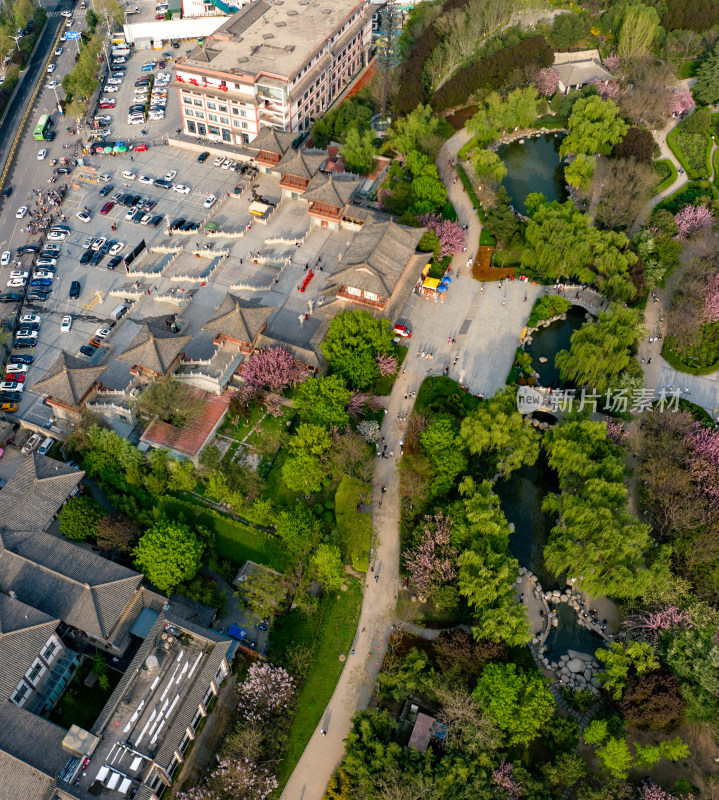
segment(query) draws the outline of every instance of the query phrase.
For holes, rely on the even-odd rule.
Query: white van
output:
[[[30,437],[22,448],[21,451],[23,454],[28,455],[39,445],[42,440],[41,434],[35,433]]]
[[[51,437],[47,437],[42,443],[38,449],[38,454],[46,455],[55,443],[55,439]]]
[[[119,305],[111,312],[110,317],[115,320],[119,320],[127,313],[128,309],[125,305]]]
[[[122,173],[122,178],[126,180],[133,181],[134,181],[137,176],[137,173],[132,171],[133,170],[124,170]]]

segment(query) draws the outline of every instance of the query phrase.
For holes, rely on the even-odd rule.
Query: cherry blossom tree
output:
[[[443,219],[439,216],[435,214],[422,214],[419,218],[421,224],[436,235],[440,243],[440,258],[456,253],[461,252],[466,246],[466,233],[458,223]]]
[[[396,374],[398,367],[398,361],[395,355],[378,353],[375,358],[375,362],[379,370],[381,376],[386,376]]]
[[[265,800],[278,785],[277,781],[266,766],[256,764],[247,759],[235,758],[218,759],[218,765],[208,778],[206,786],[193,788],[186,792],[182,792],[177,795],[178,800],[224,800],[230,796],[234,800]]]
[[[706,323],[711,323],[719,321],[719,273],[713,273],[707,280],[704,290],[704,295],[705,305],[703,311],[703,318]]]
[[[294,678],[283,668],[267,663],[254,662],[250,667],[247,676],[243,682],[237,686],[239,697],[239,709],[243,717],[249,722],[266,723],[273,717],[288,710],[293,699],[295,691]]]
[[[281,401],[281,397],[277,394],[270,392],[266,396],[264,401],[267,413],[274,417],[280,417],[283,412]]]
[[[699,491],[707,498],[710,508],[713,512],[719,511],[719,431],[709,429],[702,426],[697,423],[687,439],[694,456],[691,460],[691,469],[692,477]]]
[[[308,373],[287,348],[277,346],[254,352],[242,366],[241,375],[246,385],[256,390],[266,388],[273,392],[280,392],[284,389],[306,380]]]
[[[695,103],[691,91],[684,89],[673,92],[670,101],[669,112],[677,115],[688,112],[695,107]]]
[[[624,427],[623,422],[609,419],[606,423],[608,438],[618,446],[623,446],[627,444],[629,439],[629,436]]]
[[[639,800],[680,800],[676,796],[667,792],[650,782],[642,785],[639,790]],[[691,796],[689,796],[689,800],[691,800]]]
[[[616,52],[613,52],[607,56],[603,60],[603,64],[606,69],[611,72],[614,72],[619,69],[620,63],[620,58]]]
[[[363,420],[357,424],[357,432],[366,442],[374,444],[380,439],[380,427],[378,422],[374,420]]]
[[[547,97],[554,95],[558,91],[559,75],[552,67],[547,67],[540,70],[534,80],[535,85],[539,93]]]
[[[678,228],[678,232],[675,238],[681,241],[685,241],[691,234],[711,228],[714,222],[713,212],[705,205],[693,206],[689,205],[680,210],[674,217],[676,223]]]
[[[500,766],[492,772],[492,783],[497,789],[497,796],[503,800],[519,800],[522,796],[522,787],[514,778],[513,772],[514,768],[511,763],[502,762]]]
[[[426,523],[424,532],[417,548],[405,554],[405,565],[411,574],[411,580],[421,598],[427,598],[442,586],[453,580],[457,573],[456,567],[457,551],[450,543],[453,521],[440,512],[433,517],[429,516],[425,517]]]
[[[679,628],[692,628],[691,617],[689,613],[679,609],[675,606],[668,606],[663,609],[653,612],[648,612],[627,618],[622,625],[641,638],[656,644],[662,632]]]
[[[616,100],[621,96],[622,92],[618,84],[616,83],[606,83],[599,79],[590,80],[590,85],[595,85],[599,94],[604,100]]]

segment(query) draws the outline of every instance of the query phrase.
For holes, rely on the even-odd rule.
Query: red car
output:
[[[100,214],[103,215],[107,215],[109,212],[114,206],[114,202],[109,201],[104,204],[100,210]]]
[[[135,152],[145,152],[149,149],[148,148],[146,144],[139,144],[134,147]]]
[[[5,377],[5,381],[10,381],[20,383],[25,383],[25,375],[21,374],[11,373],[6,373]]]
[[[99,108],[102,109],[111,109],[115,107],[115,102],[111,100],[105,100],[99,104]]]
[[[399,324],[395,324],[393,328],[393,332],[397,335],[402,337],[411,338],[412,336],[412,330],[405,326]]]

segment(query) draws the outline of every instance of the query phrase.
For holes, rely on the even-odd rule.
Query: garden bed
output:
[[[680,371],[692,375],[697,376],[708,375],[713,373],[719,371],[719,358],[703,365],[692,366],[682,359],[687,357],[677,352],[673,347],[673,337],[667,336],[664,341],[661,355],[671,366]],[[713,347],[716,351],[716,343],[712,342]],[[696,361],[701,360],[697,358]]]
[[[667,143],[675,156],[681,163],[690,179],[707,178],[711,173],[710,156],[712,142],[711,137],[705,132],[697,134],[685,132],[676,127],[667,135]]]
[[[86,678],[92,672],[93,664],[93,659],[85,658],[78,668],[49,715],[50,720],[64,728],[68,729],[74,724],[87,731],[91,729],[121,678],[121,673],[108,667],[106,674],[109,682],[108,688],[102,689],[97,681],[93,686],[84,685]]]

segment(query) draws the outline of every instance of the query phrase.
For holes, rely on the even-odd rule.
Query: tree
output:
[[[430,105],[419,105],[407,115],[394,120],[390,129],[387,142],[389,146],[397,152],[405,155],[413,151],[418,151],[429,157],[434,158],[446,137],[442,130],[442,120],[432,112]]]
[[[561,350],[554,358],[563,380],[569,380],[577,386],[589,386],[602,395],[613,385],[616,378],[625,370],[633,359],[637,344],[646,334],[640,311],[613,304],[609,309],[599,314],[596,322],[592,321],[586,323],[572,334],[570,351]]]
[[[301,419],[312,425],[319,425],[329,427],[335,426],[341,428],[349,424],[349,416],[346,409],[352,395],[352,390],[347,387],[342,377],[338,375],[331,375],[318,378],[310,378],[296,388],[293,403]]]
[[[440,178],[435,164],[426,156],[416,151],[411,151],[406,157],[406,165],[412,176],[411,188],[414,200],[409,210],[416,214],[430,213],[442,207],[447,199],[447,190]]]
[[[684,720],[686,704],[681,693],[681,684],[677,677],[663,670],[658,670],[639,677],[630,677],[627,681],[623,695],[617,706],[623,717],[631,724],[641,729],[648,729],[667,733],[681,725]]]
[[[92,497],[75,496],[69,499],[59,512],[60,531],[67,539],[79,541],[97,537],[99,520],[105,515],[105,509]]]
[[[359,309],[339,314],[331,321],[328,332],[322,345],[323,353],[334,373],[344,377],[351,386],[361,389],[369,386],[378,374],[375,359],[377,353],[388,354],[392,352],[392,334],[388,319],[375,318],[369,311]]]
[[[116,550],[120,552],[130,552],[135,544],[139,534],[139,526],[137,521],[118,513],[114,513],[103,516],[97,523],[97,545],[104,550]]]
[[[596,166],[596,157],[580,153],[566,166],[564,172],[567,183],[571,186],[578,189],[584,189],[588,187],[592,180]]]
[[[132,552],[138,568],[160,591],[170,594],[179,584],[191,580],[199,569],[205,545],[187,525],[165,519],[159,519],[141,538]]]
[[[300,423],[288,443],[288,449],[294,455],[306,453],[317,457],[321,457],[327,453],[332,446],[332,438],[324,427],[314,424]]]
[[[681,124],[681,130],[688,133],[699,134],[707,130],[712,124],[712,113],[709,108],[705,107],[694,109],[694,112],[685,119]]]
[[[461,425],[460,434],[470,452],[475,455],[488,455],[497,459],[496,467],[505,476],[524,464],[534,464],[539,452],[539,436],[537,432],[516,409],[514,394],[511,390],[504,390],[480,405],[476,411],[464,418]]]
[[[713,228],[714,220],[713,212],[705,205],[696,205],[698,206],[687,205],[675,215],[675,219],[678,231],[677,238],[681,241],[685,241],[692,234]]]
[[[250,609],[261,619],[269,618],[275,614],[284,600],[287,593],[282,581],[282,576],[271,570],[259,567],[250,572],[242,586],[242,597]]]
[[[295,359],[291,352],[284,347],[274,346],[263,350],[255,351],[242,363],[241,376],[245,383],[254,389],[266,388],[273,392],[279,393],[289,387],[293,387],[308,377],[307,371],[300,362]]]
[[[504,187],[500,186],[495,193],[494,203],[486,212],[486,226],[495,238],[498,244],[505,246],[509,245],[514,237],[520,230],[520,225],[515,213],[511,208],[508,195]]]
[[[618,701],[621,697],[631,670],[634,674],[640,677],[646,673],[658,669],[659,665],[652,647],[648,644],[636,641],[631,641],[625,645],[619,642],[613,642],[608,650],[603,648],[596,651],[595,655],[597,659],[605,665],[605,670],[600,676],[604,689],[613,689],[613,698]]]
[[[404,558],[405,566],[410,574],[412,583],[417,590],[422,602],[426,602],[440,587],[452,581],[456,575],[456,565],[457,549],[450,544],[453,521],[439,513],[433,518],[427,516],[423,536],[417,548],[405,554]]]
[[[659,27],[659,17],[655,8],[643,5],[632,5],[626,7],[618,42],[618,53],[623,63],[630,64],[645,57],[651,49]]]
[[[373,167],[377,153],[375,145],[375,132],[371,129],[360,131],[356,125],[351,125],[347,131],[344,146],[340,149],[348,170],[362,175],[369,173]]]
[[[701,63],[696,73],[696,78],[691,90],[695,101],[701,105],[710,105],[719,99],[719,44],[712,51]]]
[[[326,592],[335,592],[341,588],[345,579],[344,566],[339,548],[329,544],[324,543],[319,545],[310,562],[311,573],[315,579]]]
[[[602,164],[600,183],[601,199],[596,209],[596,217],[599,223],[606,228],[625,230],[633,226],[641,210],[649,199],[656,185],[657,177],[652,167],[647,163],[642,163],[634,158],[610,159]]]
[[[599,153],[607,155],[616,144],[622,140],[629,127],[619,115],[619,109],[613,101],[602,99],[598,96],[594,95],[579,99],[574,105],[568,123],[569,132],[560,145],[560,155],[577,154],[592,155]]]
[[[302,453],[287,458],[282,466],[281,474],[284,482],[290,491],[306,494],[319,491],[322,486],[326,471],[320,459],[308,453]]]
[[[238,707],[243,718],[248,722],[266,724],[278,717],[289,713],[295,692],[294,678],[283,668],[266,662],[254,662],[250,666],[244,680],[237,685]]]
[[[468,462],[461,449],[461,441],[458,436],[453,421],[447,417],[441,417],[433,422],[420,435],[420,441],[424,453],[432,465],[435,475],[435,481],[434,492],[439,496],[450,489],[454,483],[456,477],[465,471]]]
[[[492,189],[496,188],[507,175],[507,169],[502,160],[497,153],[491,150],[480,149],[474,152],[471,159],[474,171],[479,180],[486,184]]]
[[[614,147],[614,155],[626,159],[633,158],[642,163],[649,164],[653,161],[654,155],[655,141],[650,131],[643,128],[635,127],[630,127],[623,140]]]
[[[433,214],[424,214],[419,217],[420,224],[430,230],[437,238],[440,244],[439,257],[443,258],[449,255],[461,252],[466,248],[467,239],[465,230],[456,222],[442,219],[439,215]]]
[[[628,119],[634,124],[649,128],[659,127],[663,125],[671,103],[672,93],[669,87],[675,82],[674,73],[668,64],[660,63],[648,58],[639,60],[633,63],[627,74],[627,80],[631,88],[622,92],[619,101],[620,105]]]
[[[469,687],[475,686],[477,679],[486,663],[500,661],[504,662],[508,660],[508,651],[505,643],[486,640],[477,640],[460,628],[456,628],[441,632],[439,637],[433,640],[431,656],[433,661],[442,672],[457,676]]]
[[[501,734],[495,722],[487,715],[467,688],[448,677],[447,679],[435,681],[432,690],[433,698],[442,706],[437,719],[447,727],[446,744],[451,748],[476,758],[482,753],[493,752],[501,746]]]
[[[581,757],[573,753],[561,753],[555,762],[544,765],[543,770],[544,774],[552,788],[556,791],[560,791],[568,786],[572,786],[586,775],[587,771],[587,764]]]
[[[343,473],[352,478],[356,478],[364,482],[371,480],[374,469],[374,459],[373,454],[368,448],[365,440],[359,435],[344,432],[335,436],[333,440],[333,446],[330,455],[334,466],[339,473]],[[377,425],[377,433],[373,443],[379,439],[379,427],[375,421],[368,421]],[[358,428],[364,423],[359,423]]]
[[[551,97],[558,91],[559,75],[553,68],[546,67],[539,70],[535,79],[535,84],[539,93],[546,97]]]
[[[301,503],[294,505],[280,513],[277,520],[276,533],[287,549],[293,556],[297,557],[314,549],[318,545],[321,538],[321,527],[318,520],[307,505]]]
[[[486,710],[488,714],[505,734],[508,745],[527,743],[539,735],[544,725],[554,713],[554,704],[553,697],[540,673],[529,673],[511,664],[489,664],[483,670],[473,694],[475,698]]]

